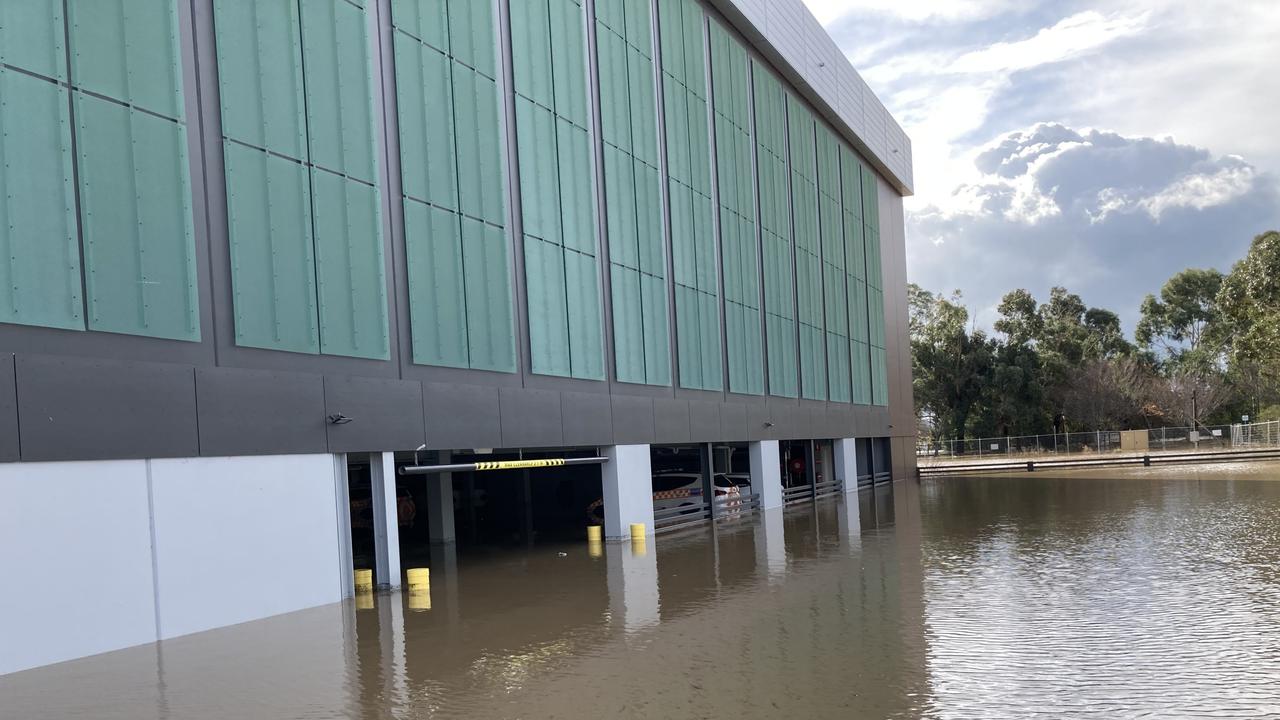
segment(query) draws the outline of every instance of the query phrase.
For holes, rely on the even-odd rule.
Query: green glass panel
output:
[[[451,56],[492,80],[497,77],[493,9],[493,3],[486,0],[449,0],[448,15]]]
[[[308,129],[310,140],[310,161],[317,166],[370,183],[375,182],[375,169],[370,58],[365,11],[352,5],[346,0],[302,0],[302,32]]]
[[[561,231],[559,174],[557,156],[556,120],[552,112],[518,96],[516,101],[521,200],[522,214],[525,232],[540,238],[558,241]]]
[[[510,20],[515,92],[548,109],[555,108],[552,80],[552,41],[548,3],[544,0],[528,0],[510,4]],[[558,46],[557,53],[564,47]]]
[[[607,224],[611,262],[634,269],[639,269],[639,242],[637,236],[636,211],[636,190],[631,157],[611,146],[604,149],[604,165]]]
[[[177,21],[178,5],[172,0],[68,0],[72,71],[72,81],[76,87],[113,98],[173,118],[181,118],[183,114],[180,55]]]
[[[459,220],[456,214],[407,199],[404,203],[406,255],[407,262],[414,363],[466,368],[468,363],[463,255]]]
[[[516,371],[515,348],[515,331],[513,318],[509,246],[505,229],[465,218],[461,220],[469,362],[471,368],[508,372]]]
[[[880,406],[888,405],[887,380],[887,360],[884,348],[873,347],[871,351],[872,356],[871,363],[871,370],[872,404]]]
[[[600,107],[603,141],[625,151],[630,151],[632,134],[631,123],[632,114],[629,105],[627,50],[624,39],[607,28],[601,28],[597,33],[597,51],[600,82]]]
[[[635,175],[636,231],[639,244],[639,267],[644,272],[662,278],[666,277],[666,264],[663,243],[660,180],[658,169],[638,161],[631,164]]]
[[[461,65],[453,63],[453,96],[456,133],[456,161],[458,177],[459,207],[464,214],[497,225],[504,225],[506,221],[504,179],[497,87],[496,82]]]
[[[596,252],[597,242],[595,222],[596,198],[592,172],[592,157],[590,137],[585,129],[557,118],[556,125],[557,136],[556,145],[560,182],[560,201],[563,245],[567,248],[592,255]]]
[[[568,120],[581,128],[586,128],[589,124],[587,100],[586,45],[583,7],[573,0],[548,0],[549,11],[554,109],[559,116]]]
[[[328,354],[383,359],[389,358],[387,309],[379,195],[377,188],[321,170],[313,170],[315,249],[319,310],[321,352]]]
[[[568,314],[565,281],[565,251],[560,247],[532,236],[525,236],[525,274],[528,302],[531,366],[532,371],[539,374],[569,376],[572,370],[570,356]]]
[[[600,298],[596,257],[567,250],[564,255],[565,261],[565,279],[568,301],[568,321],[572,374],[575,378],[605,379]]]
[[[611,280],[613,307],[613,332],[617,379],[622,382],[646,383],[644,343],[643,312],[640,285],[640,273],[633,269],[625,268],[615,264],[611,269]]]
[[[402,189],[405,196],[455,210],[458,205],[458,184],[453,114],[440,109],[453,107],[453,87],[450,81],[450,63],[444,55],[408,36],[397,32],[394,41],[396,60],[397,92],[401,161]]]
[[[76,231],[75,192],[72,170],[71,132],[66,91],[52,83],[0,67],[0,322],[40,325],[68,329],[84,329],[80,258]],[[15,8],[5,7],[6,18],[11,18]],[[23,10],[32,11],[31,7],[19,2]]]
[[[828,369],[828,390],[829,400],[833,402],[849,402],[851,398],[850,393],[850,344],[848,339],[837,334],[828,332],[826,336],[827,365]]]
[[[0,4],[0,64],[7,64],[47,77],[65,80],[65,38],[62,2],[55,0],[3,0]]]
[[[200,338],[185,129],[183,125],[87,95],[75,94],[85,279],[89,329],[188,340]]]
[[[644,338],[644,353],[647,383],[661,385],[669,385],[671,381],[670,372],[670,341],[669,337],[667,284],[664,278],[648,274],[641,274],[641,299],[643,310]]]
[[[214,10],[223,134],[227,137],[301,160],[306,160],[305,105],[303,94],[301,39],[297,3],[278,0],[267,2],[244,2],[240,0],[214,0]]]
[[[233,143],[224,143],[236,339],[238,345],[318,354],[319,343],[314,253],[311,228],[311,202],[308,171],[299,164]]]
[[[444,0],[391,0],[392,23],[395,28],[432,47],[443,53],[449,53],[449,30],[448,3]],[[476,2],[477,5],[489,3]]]

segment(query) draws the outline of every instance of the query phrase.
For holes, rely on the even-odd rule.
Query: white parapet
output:
[[[654,518],[650,445],[618,445],[606,447],[603,455],[609,459],[602,467],[602,485],[604,505],[605,537],[613,540],[631,538],[630,526],[637,523],[643,524],[647,535],[652,535]]]

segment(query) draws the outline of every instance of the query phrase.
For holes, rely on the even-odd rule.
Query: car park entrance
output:
[[[700,524],[709,520],[737,518],[759,510],[759,494],[752,489],[748,444],[744,443],[730,444],[711,444],[652,446],[651,453],[652,484],[655,533],[665,533]]]

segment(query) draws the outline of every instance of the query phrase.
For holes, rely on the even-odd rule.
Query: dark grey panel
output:
[[[426,434],[424,423],[422,388],[419,382],[402,380],[328,376],[324,379],[325,415],[341,414],[353,418],[351,422],[340,424],[327,423],[329,451],[336,452],[413,450],[425,442]]]
[[[681,443],[690,441],[690,414],[689,403],[683,400],[667,399],[654,399],[654,408],[655,441],[659,443]]]
[[[561,401],[563,420],[563,442],[567,445],[613,445],[613,428],[611,406],[609,396],[605,394],[566,392],[561,395]]]
[[[763,404],[755,404],[748,406],[747,415],[747,432],[746,439],[754,441],[776,439],[780,438],[779,429],[775,421],[773,408],[767,402]]]
[[[134,361],[97,360],[37,355],[18,355],[15,361],[22,460],[73,460],[197,456],[199,450],[197,429],[194,369],[190,366]]]
[[[200,454],[208,456],[303,453],[326,453],[324,389],[322,377],[317,375],[219,368],[197,368],[195,374]]]
[[[0,354],[0,463],[19,460],[19,439],[18,416],[14,363],[14,355],[10,353]]]
[[[501,415],[501,447],[549,447],[563,445],[561,393],[551,391],[516,388],[501,388],[499,392]]]
[[[827,425],[830,438],[844,438],[853,437],[853,415],[851,407],[844,405],[832,405],[827,408]]]
[[[653,400],[649,398],[616,395],[611,397],[615,443],[623,444],[653,443],[655,437]]]
[[[721,408],[721,432],[718,440],[740,440],[747,438],[747,415],[748,405],[736,403],[725,403]]]
[[[494,387],[432,383],[423,383],[422,388],[425,419],[426,443],[431,449],[455,449],[479,447],[499,447],[503,446],[500,421],[499,390]]]
[[[773,422],[773,427],[769,428],[768,435],[769,439],[797,439],[801,438],[797,417],[798,406],[794,401],[782,400],[770,398],[766,408],[769,415],[769,422]]]
[[[720,421],[720,403],[691,401],[689,405],[690,425],[690,439],[695,442],[708,442],[718,439],[721,430]]]

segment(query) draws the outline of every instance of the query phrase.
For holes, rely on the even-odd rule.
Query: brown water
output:
[[[0,717],[7,718],[571,718],[585,717],[1106,718],[1280,717],[1280,481],[1280,465],[1127,473],[1125,478],[1016,476],[903,483],[758,519],[652,541],[643,549],[611,544],[596,558],[584,544],[482,556],[436,557],[430,610],[414,610],[401,595],[377,596],[372,608],[330,606],[0,678]]]

